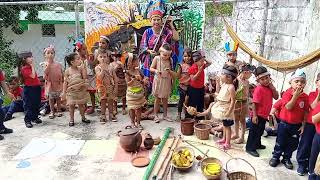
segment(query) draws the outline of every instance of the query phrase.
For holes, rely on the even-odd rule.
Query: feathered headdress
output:
[[[229,43],[231,42],[226,42],[228,43],[225,43],[225,49],[227,53],[227,54],[232,53],[237,53],[238,47],[239,47],[239,43],[237,42],[233,42],[233,44]]]
[[[82,48],[82,46],[84,43],[84,38],[81,38],[77,39],[77,41],[73,44],[75,47],[75,48],[77,51]]]
[[[147,7],[148,17],[151,18],[153,16],[157,16],[162,17],[163,15],[164,10],[165,0],[149,0],[148,3]]]

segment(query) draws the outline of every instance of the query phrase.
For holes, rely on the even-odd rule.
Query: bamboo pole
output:
[[[158,158],[168,138],[170,133],[171,133],[171,128],[166,128],[164,135],[159,145],[154,153],[152,158],[148,166],[142,179],[144,180],[148,180]]]
[[[161,165],[156,168],[158,169],[155,169],[154,174],[152,177],[152,179],[156,179],[157,176],[165,160],[169,154],[170,150],[173,146],[175,141],[176,141],[176,137],[174,137],[172,141],[168,147],[168,148],[163,151],[165,155],[164,159],[163,160],[160,164]]]
[[[167,169],[168,164],[170,163],[171,157],[174,151],[179,143],[179,142],[181,138],[181,136],[179,136],[175,142],[172,148],[171,149],[170,154],[169,152],[169,157],[166,157],[168,158],[164,160],[164,168],[161,169],[159,173],[157,178],[158,180],[162,180],[164,174],[166,169]]]

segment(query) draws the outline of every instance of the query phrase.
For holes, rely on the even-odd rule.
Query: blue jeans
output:
[[[23,90],[24,98],[23,96],[24,108],[25,116],[24,120],[27,124],[27,122],[32,122],[30,121],[35,120],[38,118],[40,105],[41,101],[41,90],[40,86],[25,86]]]
[[[266,122],[267,120],[260,116],[257,117],[258,123],[256,124],[252,123],[250,129],[249,128],[249,133],[246,146],[246,150],[250,151],[254,151],[259,147],[261,146],[261,137],[263,134],[265,127]]]
[[[278,124],[278,128],[276,142],[273,153],[273,158],[278,159],[283,155],[283,159],[289,159],[292,157],[292,153],[297,149],[299,143],[300,133],[299,131],[298,131],[301,126],[301,124],[290,124],[283,121],[282,121]]]
[[[23,100],[15,100],[17,101],[13,101],[10,105],[6,113],[7,115],[9,115],[7,114],[12,115],[16,112],[24,112],[23,104]]]
[[[314,136],[312,143],[311,154],[310,153],[309,168],[309,172],[310,174],[308,179],[311,180],[320,180],[320,176],[316,176],[318,175],[314,174],[314,170],[318,155],[319,155],[320,151],[320,134],[318,133],[317,132]]]
[[[301,167],[305,169],[308,169],[310,155],[311,151],[311,147],[310,144],[312,144],[313,138],[316,132],[314,124],[306,123],[304,129],[304,131],[301,137],[298,148],[296,157],[299,167]]]
[[[3,123],[4,122],[5,114],[2,107],[3,101],[0,97],[0,130],[4,129],[5,127]]]

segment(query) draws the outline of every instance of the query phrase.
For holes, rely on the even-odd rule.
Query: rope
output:
[[[246,46],[242,40],[240,39],[236,33],[228,23],[225,17],[224,16],[217,7],[217,3],[213,0],[213,4],[216,8],[218,13],[222,18],[225,25],[228,33],[233,40],[234,42],[238,42],[241,49],[248,54],[253,58],[259,62],[277,71],[283,72],[290,71],[307,66],[318,60],[320,57],[320,48],[314,51],[313,51],[306,55],[295,59],[289,60],[279,61],[281,60],[269,60],[257,54],[252,50]]]

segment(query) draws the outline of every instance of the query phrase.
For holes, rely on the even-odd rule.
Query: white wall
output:
[[[258,40],[263,36],[262,30],[264,22],[266,24],[266,32],[263,56],[271,60],[290,60],[307,54],[319,48],[320,48],[320,17],[319,19],[320,4],[320,0],[268,0],[269,3],[266,9],[266,0],[257,0],[255,1],[239,1],[235,4],[233,18],[235,22],[233,26],[240,38],[247,44],[249,48],[259,51],[260,45]],[[314,84],[315,76],[318,73],[319,65],[317,61],[305,68],[308,82],[306,90],[307,92],[315,88]],[[271,72],[274,80],[276,81],[277,88],[280,90],[283,85],[284,76],[283,74],[272,70]],[[286,80],[284,84],[284,90],[289,87],[288,80]],[[267,9],[267,18],[263,19],[263,14]],[[288,74],[286,79],[288,79],[290,75]]]
[[[56,53],[56,61],[62,63],[64,66],[64,58],[66,54],[73,51],[73,42],[69,43],[68,39],[67,37],[74,34],[75,30],[75,25],[65,25],[59,24],[55,25],[55,37],[42,37],[42,30],[40,24],[29,24],[29,29],[22,34],[18,35],[14,33],[9,29],[4,29],[4,36],[9,40],[13,40],[12,48],[17,52],[26,51],[31,51],[34,57],[38,75],[43,75],[43,68],[39,66],[39,63],[44,61],[43,50],[51,44],[54,45]]]

